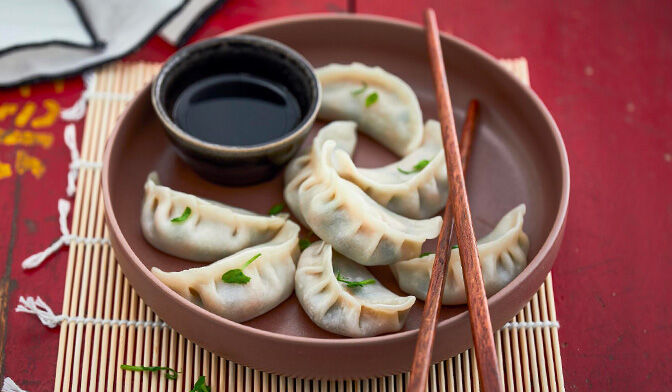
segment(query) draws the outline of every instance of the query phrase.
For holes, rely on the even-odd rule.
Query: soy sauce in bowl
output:
[[[185,132],[201,140],[215,144],[233,146],[247,146],[256,145],[279,139],[294,129],[300,120],[301,112],[298,101],[284,85],[253,75],[242,73],[234,73],[207,77],[188,86],[177,98],[173,108],[173,119]]]
[[[155,79],[151,91],[152,104],[178,156],[196,172],[207,180],[224,185],[248,185],[271,179],[279,173],[287,162],[297,153],[311,129],[321,103],[321,88],[314,70],[308,61],[292,49],[272,39],[252,36],[238,35],[211,38],[182,48],[168,59]]]

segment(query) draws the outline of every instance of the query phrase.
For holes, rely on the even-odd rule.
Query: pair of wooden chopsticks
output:
[[[467,120],[462,137],[462,160],[460,155],[446,74],[435,12],[430,8],[425,12],[427,40],[431,65],[435,86],[450,188],[449,200],[443,215],[443,225],[438,238],[438,243],[420,328],[408,386],[409,392],[424,392],[427,384],[427,375],[430,364],[438,313],[441,304],[447,264],[450,253],[449,245],[454,229],[456,230],[466,292],[479,376],[482,388],[485,392],[504,391],[498,373],[498,369],[493,334],[472,224],[464,178],[471,142],[476,105],[471,103]]]

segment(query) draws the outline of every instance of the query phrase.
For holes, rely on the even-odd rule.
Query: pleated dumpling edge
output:
[[[288,220],[275,237],[268,242],[248,248],[208,265],[175,272],[167,272],[155,267],[150,270],[160,281],[181,296],[195,304],[232,321],[243,322],[265,313],[274,308],[290,296],[294,288],[295,265],[300,253],[298,243],[299,225]],[[222,278],[223,274],[239,268],[250,280],[246,283],[227,283]]]
[[[386,209],[371,198],[356,185],[340,177],[333,166],[332,158],[336,146],[334,141],[328,140],[321,145],[315,143],[311,151],[310,174],[301,184],[298,191],[301,213],[313,232],[330,244],[339,252],[362,265],[384,265],[419,255],[423,242],[438,236],[443,219],[439,216],[423,220],[415,220],[404,217]]]
[[[166,253],[192,261],[201,262],[212,262],[251,246],[268,241],[281,230],[288,218],[288,213],[269,216],[260,215],[243,209],[230,206],[171,189],[160,184],[157,173],[153,172],[148,175],[144,188],[145,192],[140,218],[143,236],[154,247]]]
[[[529,240],[523,229],[523,222],[526,209],[525,205],[521,204],[510,211],[502,217],[492,232],[478,240],[477,247],[481,264],[482,275],[487,296],[493,295],[512,281],[527,265],[527,256],[529,249]],[[424,256],[397,262],[390,266],[395,277],[402,291],[415,296],[419,299],[425,300],[435,255],[430,254]],[[459,249],[452,249],[448,263],[442,301],[444,305],[466,304],[466,296],[459,253]]]
[[[417,148],[421,144],[423,128],[421,109],[417,98],[411,87],[400,78],[378,67],[371,67],[356,62],[349,64],[331,64],[317,69],[316,73],[323,89],[323,97],[318,117],[327,120],[349,120],[357,122],[359,129],[400,156],[406,155]]]
[[[415,302],[415,297],[411,296],[402,297],[395,294],[380,284],[366,268],[332,251],[332,246],[322,241],[317,241],[302,252],[296,272],[296,294],[304,310],[317,325],[330,332],[349,337],[364,337],[399,331],[403,326],[410,309]],[[343,281],[347,280],[353,282],[369,282],[368,284],[350,287]]]

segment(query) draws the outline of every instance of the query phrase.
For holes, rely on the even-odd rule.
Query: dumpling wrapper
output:
[[[163,252],[192,261],[201,262],[212,262],[246,248],[268,241],[278,233],[287,220],[289,214],[279,214],[272,216],[262,216],[249,211],[174,190],[159,183],[158,175],[153,171],[148,176],[145,186],[145,194],[141,214],[141,224],[144,237],[152,245]],[[170,220],[182,215],[187,206],[191,209],[191,213],[185,221],[177,223]]]
[[[478,241],[478,249],[486,295],[491,296],[500,290],[513,280],[527,265],[527,255],[529,248],[529,239],[523,231],[523,220],[526,208],[521,204],[509,212],[502,218],[493,231]],[[426,256],[398,262],[390,266],[395,277],[402,291],[415,296],[420,299],[425,301],[435,255],[431,254]],[[463,278],[462,268],[458,249],[452,249],[448,263],[447,271],[442,300],[443,305],[457,305],[466,303],[466,294]]]
[[[322,102],[317,117],[326,120],[350,120],[358,123],[359,129],[400,156],[404,156],[414,150],[421,144],[423,131],[422,114],[417,98],[410,86],[401,79],[379,67],[371,67],[359,63],[345,64],[331,64],[317,69],[316,73],[321,84],[323,92]],[[378,99],[367,107],[367,96],[377,93]],[[367,87],[360,93],[356,93],[365,86]]]
[[[338,252],[363,265],[385,265],[416,256],[420,253],[422,245],[426,240],[437,237],[443,223],[440,216],[424,220],[412,220],[385,209],[354,184],[340,177],[333,166],[332,157],[337,144],[332,140],[327,140],[321,145],[318,139],[313,144],[310,161],[310,174],[301,184],[298,192],[300,209],[305,220],[314,233],[334,247]]]
[[[446,166],[442,145],[442,140],[440,124],[434,120],[429,120],[425,125],[422,145],[399,161],[379,168],[357,168],[352,160],[351,155],[341,151],[335,151],[335,163],[340,176],[356,184],[378,203],[392,211],[409,218],[418,219],[424,219],[434,216],[445,207],[448,199],[449,190]],[[413,171],[413,167],[422,160],[426,160],[430,162],[420,171],[405,174],[398,170]]]
[[[155,267],[151,271],[161,281],[181,296],[207,310],[230,320],[240,322],[246,321],[265,313],[272,309],[288,298],[293,291],[294,285],[295,265],[300,253],[298,241],[299,226],[288,220],[278,234],[269,242],[251,247],[206,266],[198,267],[177,272],[165,272]],[[223,274],[233,269],[243,268],[244,264],[258,253],[262,255],[243,269],[243,273],[251,278],[246,284],[226,283],[221,278]]]
[[[352,337],[364,337],[399,331],[403,327],[408,313],[415,300],[413,296],[401,297],[388,290],[378,282],[360,287],[351,288],[336,279],[336,273],[350,281],[362,281],[375,278],[366,268],[336,253],[332,253],[332,246],[322,241],[314,243],[301,254],[297,268],[295,282],[296,295],[306,313],[319,327],[336,334]]]
[[[284,181],[285,181],[284,198],[289,208],[296,219],[303,225],[309,227],[304,219],[300,209],[298,195],[298,189],[303,182],[310,174],[310,147],[300,155],[289,162],[285,170]],[[323,145],[326,140],[334,140],[338,148],[346,154],[351,155],[354,151],[357,140],[356,123],[351,121],[335,121],[326,125],[320,129],[310,145],[314,145],[316,140],[318,145]]]

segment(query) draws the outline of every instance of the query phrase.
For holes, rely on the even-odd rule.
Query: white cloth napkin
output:
[[[187,4],[162,28],[159,34],[161,38],[175,46],[182,46],[200,26],[204,23],[206,19],[220,7],[226,1],[222,0],[189,0]]]
[[[136,49],[164,25],[185,4],[186,0],[0,0],[3,12],[0,18],[0,87],[7,87],[41,79],[74,75],[95,66],[121,57]]]
[[[0,13],[0,52],[6,52],[28,46],[35,46],[57,44],[87,48],[93,48],[100,44],[86,22],[77,4],[68,0],[26,0],[17,2],[10,0],[0,0],[0,5],[4,11]]]

